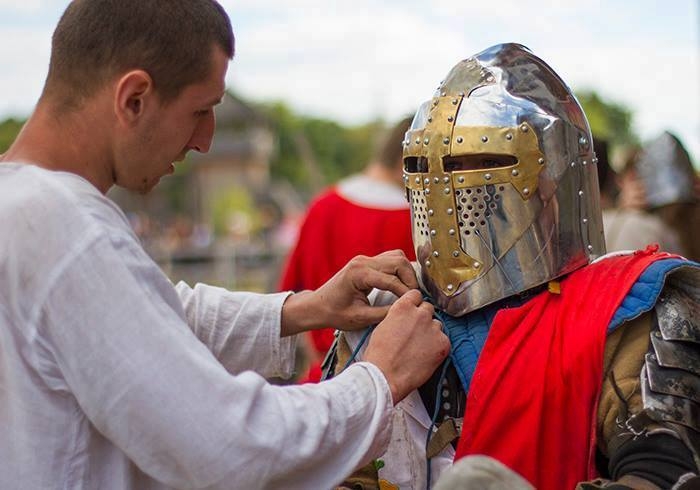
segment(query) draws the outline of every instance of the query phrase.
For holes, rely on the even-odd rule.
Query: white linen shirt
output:
[[[288,294],[235,293],[204,285],[172,284],[143,250],[120,209],[87,181],[71,173],[52,172],[27,164],[0,164],[0,429],[0,489],[71,489],[254,488],[326,489],[339,482],[357,466],[382,453],[391,433],[391,395],[385,378],[375,366],[360,362],[333,380],[316,385],[272,386],[262,376],[289,375],[293,365],[294,339],[280,339],[281,306]]]

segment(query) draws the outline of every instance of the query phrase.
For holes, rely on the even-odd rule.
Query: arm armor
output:
[[[656,426],[675,434],[692,453],[696,466],[700,468],[700,283],[691,281],[699,276],[683,268],[669,277],[655,308],[655,319],[650,332],[651,340],[640,377],[643,407],[642,411],[632,416],[627,422],[627,426],[635,435],[645,433],[650,426]]]

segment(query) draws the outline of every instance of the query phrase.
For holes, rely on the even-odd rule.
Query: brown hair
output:
[[[375,160],[384,167],[392,169],[396,167],[402,162],[403,154],[403,142],[405,137],[405,133],[409,130],[413,117],[412,115],[401,120],[392,128],[386,133],[377,153]]]
[[[176,97],[183,88],[206,78],[211,68],[211,51],[216,44],[232,59],[234,52],[234,38],[229,18],[221,6],[215,0],[73,0],[62,16],[53,34],[49,70],[42,98],[49,97],[63,110],[75,108],[120,73],[132,69],[142,69],[148,72],[161,99],[166,102]]]

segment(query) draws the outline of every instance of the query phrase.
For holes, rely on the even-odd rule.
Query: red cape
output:
[[[477,364],[468,394],[463,428],[454,460],[470,454],[485,454],[497,459],[527,479],[539,490],[573,489],[578,482],[595,478],[596,415],[603,375],[603,357],[608,326],[615,312],[643,271],[654,261],[672,256],[666,253],[656,253],[650,248],[643,252],[608,258],[575,271],[561,281],[561,294],[542,292],[520,307],[502,310],[497,313]]]

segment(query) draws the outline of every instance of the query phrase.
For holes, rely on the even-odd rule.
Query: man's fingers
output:
[[[396,275],[369,268],[363,271],[363,274],[357,278],[356,284],[361,291],[368,291],[374,288],[391,292],[397,296],[402,296],[411,289],[398,277]]]

